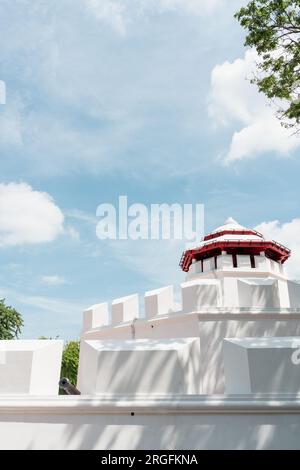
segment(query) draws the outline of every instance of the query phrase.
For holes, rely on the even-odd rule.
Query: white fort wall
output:
[[[21,341],[2,342],[0,358],[0,379],[9,375],[8,385],[15,390],[0,387],[0,449],[250,449],[299,449],[300,415],[300,283],[287,280],[282,266],[262,256],[256,257],[254,269],[248,256],[237,256],[237,267],[233,268],[231,256],[223,254],[215,260],[192,264],[186,280],[180,287],[181,304],[174,302],[173,286],[168,286],[145,293],[143,308],[137,294],[113,300],[111,307],[105,302],[92,306],[84,312],[83,317],[78,385],[83,395],[74,397],[58,396],[57,384],[60,366],[62,345],[54,341],[35,341],[33,346]],[[37,362],[34,357],[36,349],[41,357]],[[45,356],[39,351],[47,346]]]
[[[63,449],[147,449],[177,450],[186,449],[299,449],[300,421],[300,401],[298,396],[281,395],[258,397],[245,395],[232,397],[220,396],[211,397],[207,396],[137,397],[110,398],[106,396],[92,397],[26,398],[15,400],[8,398],[0,398],[0,449]]]
[[[121,340],[141,339],[188,338],[197,336],[200,340],[200,362],[202,382],[202,393],[224,393],[225,385],[223,351],[223,339],[228,338],[300,336],[300,283],[287,280],[280,265],[263,256],[259,256],[255,266],[263,266],[252,270],[245,262],[250,262],[250,257],[242,257],[241,267],[235,268],[231,266],[227,270],[217,268],[213,265],[208,273],[188,274],[187,279],[181,286],[181,306],[175,305],[172,286],[168,286],[145,293],[143,312],[138,309],[139,302],[137,294],[112,301],[111,315],[108,314],[108,304],[101,304],[84,312],[82,340],[116,339]],[[103,324],[105,321],[105,326],[92,328],[86,326],[92,324]],[[229,262],[230,256],[223,255],[222,258]],[[114,314],[117,305],[118,315]],[[267,268],[272,270],[266,273]],[[109,315],[111,320],[107,322]]]
[[[48,396],[30,396],[31,392],[18,388],[22,395],[0,394],[0,449],[224,449],[299,449],[300,415],[300,396],[296,393],[281,394],[281,386],[289,383],[294,392],[299,385],[297,364],[291,371],[290,353],[294,352],[291,346],[291,338],[265,338],[263,342],[261,338],[242,339],[239,346],[258,352],[260,357],[243,364],[238,351],[234,355],[234,360],[227,361],[226,384],[236,386],[236,368],[241,367],[244,373],[238,376],[239,395],[199,395],[198,388],[201,383],[203,370],[198,338],[170,340],[91,341],[80,351],[82,389],[83,395],[74,397],[54,396],[57,392],[47,385]],[[43,361],[45,371],[40,373],[40,381],[57,370],[61,360],[58,356],[54,359],[48,355]],[[27,381],[35,372],[27,369],[23,373],[23,363],[17,363],[14,370],[15,377],[22,373]],[[278,393],[261,393],[266,384],[274,383],[274,375],[277,379],[276,384]],[[278,349],[279,355],[273,354],[270,371],[262,375],[262,371],[267,370],[269,359],[267,352]],[[19,344],[18,351],[26,348],[23,341],[10,341],[11,345]],[[292,339],[300,345],[300,337]],[[249,393],[249,383],[251,392],[254,388],[257,393]],[[41,347],[42,340],[36,344]],[[285,370],[282,376],[282,364]]]

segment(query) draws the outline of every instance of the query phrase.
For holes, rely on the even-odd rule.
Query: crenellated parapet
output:
[[[113,300],[110,305],[106,302],[94,305],[83,312],[83,332],[128,324],[137,321],[146,322],[165,317],[170,318],[176,314],[203,313],[214,311],[216,312],[225,310],[237,312],[249,309],[276,311],[282,309],[300,309],[300,283],[277,277],[241,277],[223,276],[225,277],[205,278],[200,277],[190,278],[181,284],[175,303],[174,292],[174,287],[170,285],[146,292],[142,298],[137,293]]]
[[[181,310],[181,307],[176,306],[174,300],[174,295],[173,286],[168,286],[146,292],[144,296],[144,304],[140,309],[140,300],[138,294],[133,294],[125,297],[114,299],[111,303],[110,309],[108,302],[95,305],[89,308],[83,312],[83,331],[91,330],[107,326],[117,326],[123,323],[131,323],[138,319],[143,319],[145,320],[152,319],[158,316],[168,315]]]

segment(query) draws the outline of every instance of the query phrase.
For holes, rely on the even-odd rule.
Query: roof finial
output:
[[[235,225],[239,225],[237,221],[231,217],[228,217],[225,221],[224,225],[234,224]]]

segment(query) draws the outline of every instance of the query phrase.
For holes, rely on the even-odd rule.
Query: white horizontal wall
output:
[[[147,397],[119,398],[92,399],[87,397],[61,397],[51,400],[22,400],[0,399],[0,449],[61,450],[134,450],[166,450],[189,449],[193,450],[276,449],[300,449],[300,407],[299,398],[274,396],[261,398],[256,397],[211,397],[205,396],[160,398],[151,395]]]

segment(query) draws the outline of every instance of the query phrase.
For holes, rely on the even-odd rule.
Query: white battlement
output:
[[[139,299],[138,294],[135,294],[113,300],[112,305],[111,313],[112,323],[116,324],[117,323],[134,321],[133,320],[139,317]]]
[[[109,315],[108,304],[107,302],[104,303],[96,304],[85,310],[83,314],[83,329],[84,331],[108,325],[110,323],[109,319]]]
[[[175,313],[208,312],[212,309],[216,311],[225,309],[235,311],[248,309],[265,310],[300,309],[300,283],[274,277],[239,277],[227,276],[222,278],[205,278],[201,277],[189,279],[180,285],[181,303],[174,303],[174,288],[170,285],[154,290],[146,292],[144,296],[144,302],[139,303],[139,294],[134,294],[113,300],[110,309],[108,303],[101,303],[93,306],[83,312],[83,332],[131,323],[137,320],[146,321],[165,316],[171,316]]]
[[[146,292],[145,295],[145,314],[146,318],[152,318],[158,315],[165,315],[174,311],[174,297],[173,286],[168,286],[162,288]]]

